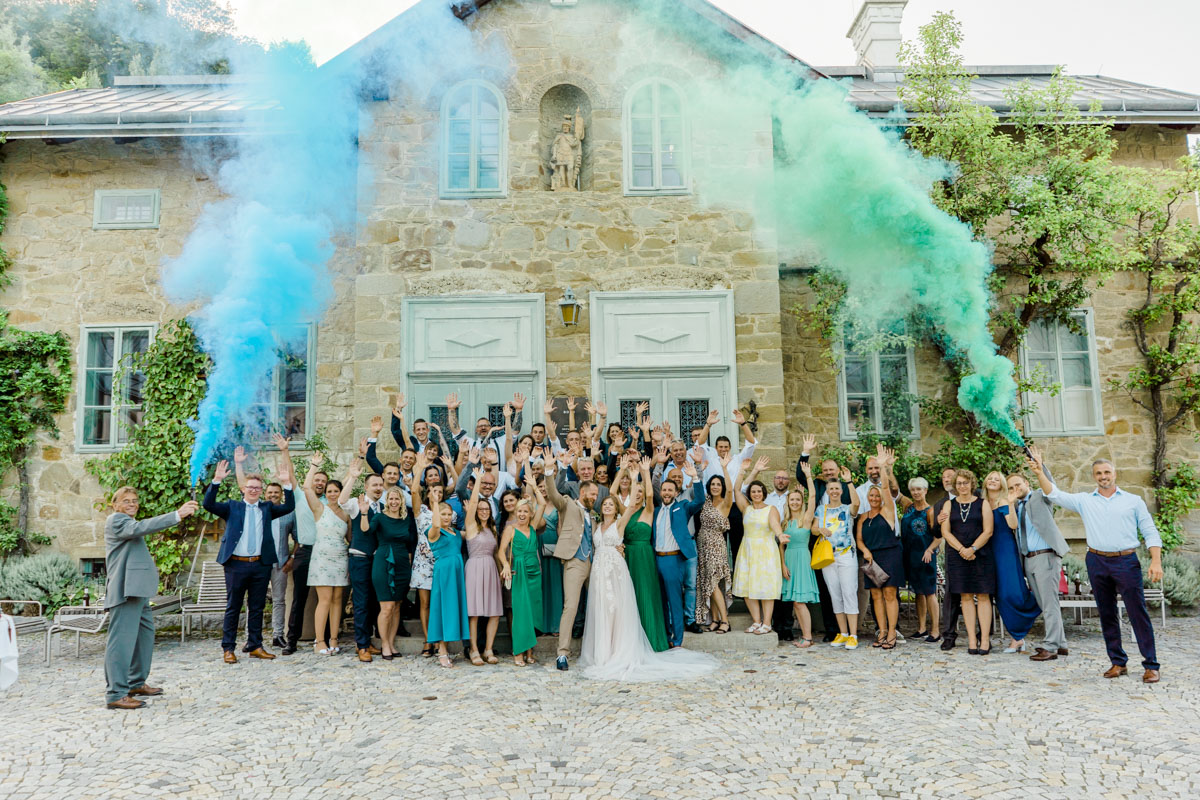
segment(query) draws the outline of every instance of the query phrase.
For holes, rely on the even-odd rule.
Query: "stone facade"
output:
[[[684,85],[689,75],[721,76],[722,66],[669,32],[628,27],[623,4],[590,2],[565,10],[542,3],[492,3],[467,21],[483,39],[499,37],[513,58],[511,74],[473,76],[497,85],[507,103],[507,193],[495,199],[442,199],[439,194],[440,97],[404,97],[365,103],[361,152],[364,172],[373,175],[373,188],[359,197],[361,225],[352,239],[340,242],[330,267],[336,296],[317,333],[315,424],[344,455],[404,384],[406,358],[401,297],[495,293],[539,293],[545,296],[546,395],[591,395],[590,291],[733,290],[738,405],[757,401],[760,451],[780,466],[794,463],[804,431],[828,440],[838,437],[837,376],[823,360],[824,342],[806,332],[792,309],[807,302],[803,278],[779,274],[780,255],[770,220],[756,220],[748,209],[703,207],[693,195],[628,196],[623,190],[622,115],[627,89],[648,76],[662,76]],[[55,144],[21,140],[4,145],[3,179],[9,188],[13,216],[2,243],[15,260],[14,283],[0,297],[13,322],[32,329],[63,330],[77,340],[84,324],[159,322],[188,312],[168,305],[157,282],[160,260],[177,255],[203,204],[217,197],[216,190],[178,139],[149,139],[123,143],[97,139]],[[32,465],[34,529],[56,536],[56,546],[83,558],[103,555],[102,514],[92,509],[102,490],[85,471],[75,440],[77,393],[70,410],[60,418],[61,440],[46,440]],[[1127,399],[1104,395],[1106,436],[1046,440],[1049,456],[1057,464],[1079,465],[1102,453],[1124,466],[1123,485],[1145,490],[1148,419]],[[551,193],[546,172],[547,120],[578,100],[588,123],[583,189],[580,193]],[[158,230],[92,231],[93,191],[108,188],[156,188],[162,191],[162,220]],[[766,108],[745,123],[736,141],[715,141],[702,120],[691,120],[692,157],[696,162],[771,163],[771,120]],[[1136,355],[1119,325],[1131,286],[1115,279],[1094,295],[1102,379],[1127,372]],[[1183,133],[1148,126],[1120,132],[1122,162],[1163,167],[1187,151]],[[918,389],[926,395],[944,392],[944,369],[931,350],[918,354]],[[558,319],[557,302],[568,285],[585,304],[580,325],[566,329]],[[638,60],[613,64],[609,57],[631,36],[645,39]],[[922,424],[919,447],[933,449],[941,432]],[[1190,440],[1173,443],[1172,458],[1185,456]],[[1085,484],[1086,475],[1068,474],[1065,483]],[[385,435],[380,456],[395,455]]]

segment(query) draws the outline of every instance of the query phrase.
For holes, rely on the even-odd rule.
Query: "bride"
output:
[[[623,533],[628,523],[650,525],[653,519],[653,493],[649,491],[649,461],[645,460],[642,472],[643,480],[632,488],[630,508],[623,509],[614,495],[607,496],[600,505],[601,519],[593,538],[594,552],[590,577],[580,663],[587,678],[631,682],[661,681],[693,678],[715,671],[721,663],[714,657],[677,648],[662,652],[654,652],[642,626],[633,583],[624,556]]]

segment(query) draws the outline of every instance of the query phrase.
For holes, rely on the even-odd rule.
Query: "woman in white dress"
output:
[[[593,536],[594,551],[588,589],[586,619],[579,663],[587,678],[628,682],[665,681],[695,678],[715,671],[721,664],[711,655],[675,648],[662,652],[654,652],[642,626],[634,588],[623,553],[623,531],[630,517],[642,508],[622,509],[615,497],[610,495],[600,504],[601,518]]]
[[[316,539],[310,558],[308,585],[314,587],[317,595],[317,605],[314,611],[314,629],[318,638],[314,642],[314,652],[323,655],[333,655],[341,651],[336,640],[341,626],[344,587],[349,584],[347,535],[349,516],[334,500],[327,505],[323,505],[312,486],[312,480],[322,461],[322,455],[314,452],[310,458],[310,466],[303,486],[306,501],[316,521]],[[330,640],[322,640],[328,622],[331,635]],[[329,485],[337,484],[340,493],[340,483],[330,480]]]

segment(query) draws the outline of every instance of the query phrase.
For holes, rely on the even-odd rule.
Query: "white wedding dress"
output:
[[[617,525],[613,523],[594,537],[594,552],[589,581],[585,625],[579,662],[585,676],[592,679],[629,682],[668,681],[695,678],[719,669],[720,663],[714,656],[678,648],[659,653],[653,650],[641,624],[634,587],[624,558],[616,548],[623,540]]]

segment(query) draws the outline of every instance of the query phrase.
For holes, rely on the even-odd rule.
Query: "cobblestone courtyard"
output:
[[[998,651],[985,658],[911,642],[890,653],[863,647],[856,652],[781,646],[771,653],[723,654],[724,669],[701,683],[622,685],[588,682],[578,670],[559,674],[552,665],[437,668],[436,662],[411,657],[362,665],[351,655],[329,658],[308,654],[225,666],[217,641],[159,638],[151,683],[167,690],[139,712],[106,710],[100,641],[88,638],[78,661],[67,642],[49,670],[41,664],[41,636],[24,640],[20,683],[0,698],[0,798],[287,797],[637,798],[782,797],[1194,798],[1200,795],[1200,619],[1172,619],[1158,641],[1163,683],[1144,687],[1133,659],[1130,677],[1107,681],[1098,676],[1108,666],[1095,624],[1070,627],[1072,656],[1042,665]]]

